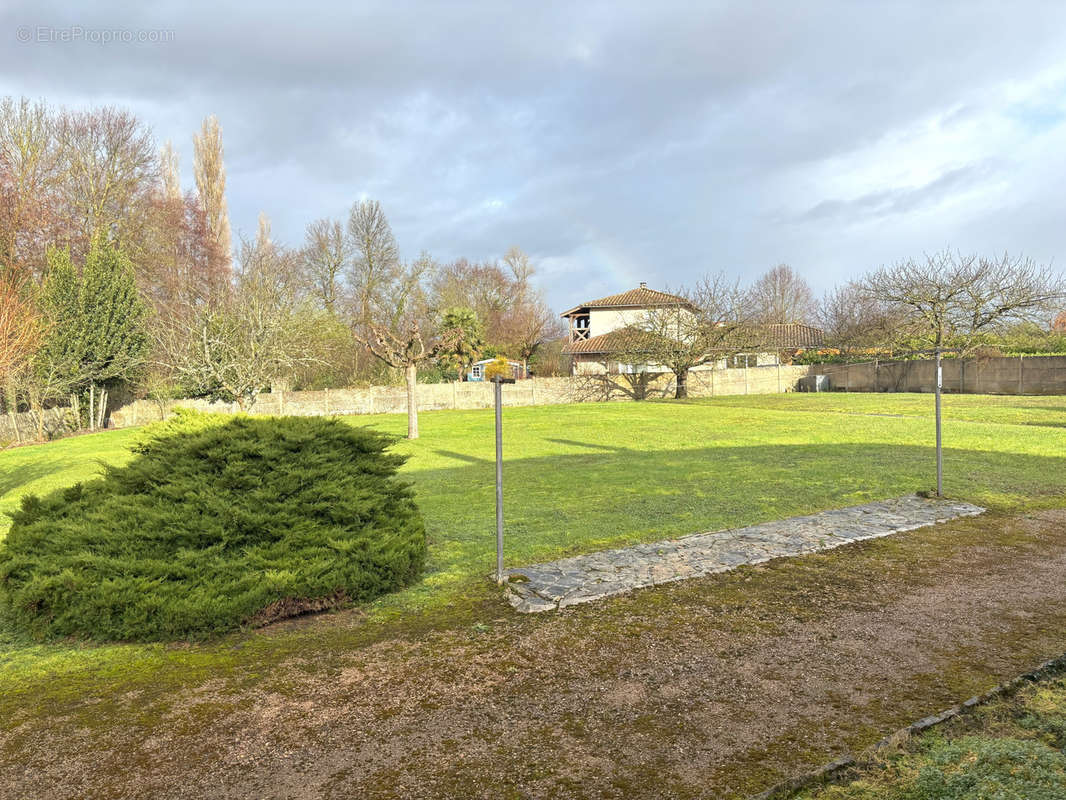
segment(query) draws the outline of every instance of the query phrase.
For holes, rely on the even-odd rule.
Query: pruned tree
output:
[[[215,245],[227,262],[231,259],[232,247],[231,232],[225,193],[226,185],[226,176],[223,158],[222,131],[217,117],[211,115],[204,119],[200,133],[194,136],[194,176],[201,204],[207,217],[208,229]]]
[[[417,396],[417,371],[419,365],[434,360],[446,348],[455,349],[463,334],[460,329],[438,329],[433,324],[433,312],[427,289],[437,268],[436,263],[425,254],[412,263],[401,263],[397,242],[383,211],[377,201],[363,201],[352,206],[347,232],[354,249],[350,281],[353,291],[354,321],[353,334],[375,357],[392,367],[403,370],[407,393],[408,417],[408,439],[418,438]]]
[[[779,264],[761,276],[753,285],[750,292],[750,300],[755,321],[764,324],[787,323],[807,323],[812,316],[815,306],[813,293],[806,281],[787,264]]]
[[[750,314],[745,294],[736,281],[732,281],[723,274],[703,278],[693,290],[673,293],[684,302],[666,304],[646,310],[639,321],[612,333],[611,360],[633,370],[670,371],[675,377],[675,398],[687,398],[687,384],[689,373],[693,368],[725,357],[747,346],[749,341],[743,334],[750,328]]]
[[[943,251],[918,260],[911,259],[874,271],[861,281],[862,295],[895,313],[896,323],[890,339],[895,345],[934,353],[936,362],[935,401],[936,431],[937,495],[942,495],[941,355],[947,348],[963,354],[970,352],[989,335],[1002,335],[1010,323],[1043,320],[1066,298],[1066,283],[1061,273],[1028,259],[1009,255],[993,258]]]
[[[1007,253],[996,259],[943,251],[918,260],[911,259],[874,271],[860,282],[860,296],[883,305],[896,316],[891,338],[898,345],[905,342],[931,351],[953,349],[964,353],[979,345],[990,335],[1001,335],[1010,324],[1025,321],[1044,322],[1066,295],[1066,282],[1060,272],[1026,258],[1012,257]]]

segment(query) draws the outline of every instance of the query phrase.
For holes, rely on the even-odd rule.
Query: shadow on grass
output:
[[[50,475],[74,465],[75,461],[58,463],[54,460],[46,460],[42,460],[25,463],[13,468],[0,471],[0,499],[6,499],[5,495],[14,492],[27,484]]]
[[[566,446],[572,446],[598,450],[605,452],[618,453],[633,452],[629,449],[624,447],[591,442],[584,442],[570,439],[552,438],[548,438],[544,440]]]
[[[579,453],[505,461],[506,562],[515,565],[697,532],[737,527],[932,489],[935,481],[935,455],[932,447],[861,444],[725,447],[656,451],[621,448],[608,453]],[[475,465],[409,472],[430,533],[430,571],[452,575],[489,573],[494,551],[494,475],[492,461]],[[946,494],[1002,510],[1038,504],[1053,505],[1066,500],[1066,458],[947,448],[944,454]]]
[[[491,465],[494,469],[495,461],[478,457],[471,455],[448,450],[437,449],[433,452],[441,456],[474,465]]]

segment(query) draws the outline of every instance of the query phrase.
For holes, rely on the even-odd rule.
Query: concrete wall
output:
[[[1032,395],[1066,394],[1066,356],[1023,356],[980,359],[943,359],[943,391],[957,393]],[[931,360],[920,361],[876,362],[850,365],[828,364],[810,366],[810,374],[824,374],[830,377],[831,389],[864,392],[935,392],[935,363]]]
[[[261,395],[248,412],[254,414],[314,416],[384,413],[406,413],[406,393],[404,387],[368,387],[370,388],[305,392],[279,392]],[[503,386],[503,401],[506,406],[524,406],[604,400],[631,400],[624,376],[611,376],[608,382],[601,376],[586,377],[534,378]],[[795,389],[798,378],[808,374],[808,367],[777,366],[727,370],[713,370],[690,373],[688,393],[696,398],[728,394],[789,392]],[[491,408],[493,404],[493,384],[485,382],[418,384],[418,410]],[[147,400],[135,401],[110,412],[111,427],[128,427],[160,420],[175,406],[212,412],[236,413],[237,404],[211,403],[201,398],[160,403]],[[653,376],[646,396],[674,396],[674,383],[672,375]]]
[[[603,354],[577,354],[572,357],[574,375],[589,375],[602,374],[608,371],[608,362],[612,371],[617,370],[618,364],[614,359],[605,362]],[[746,355],[748,367],[776,366],[781,362],[778,353],[750,353]],[[725,357],[715,361],[696,366],[691,369],[691,373],[726,370],[729,362]],[[648,370],[654,372],[670,372],[666,367],[656,364],[647,364]]]
[[[360,389],[291,392],[285,391],[261,395],[248,411],[252,414],[312,416],[387,413],[407,413],[405,387],[376,386]],[[493,384],[486,382],[465,382],[461,383],[419,384],[417,397],[420,410],[489,408],[493,403]],[[212,402],[202,399],[186,399],[163,404],[145,400],[136,401],[111,412],[110,421],[113,427],[127,427],[161,419],[173,406],[212,412],[233,413],[239,410],[236,404]],[[572,402],[570,378],[535,378],[503,386],[503,404],[510,406],[550,404]]]
[[[738,369],[701,369],[690,372],[688,390],[691,397],[788,392],[796,390],[800,379],[809,375],[829,375],[831,390],[933,392],[936,369],[930,360],[839,365],[833,364],[806,366],[773,365]],[[1007,394],[1066,394],[1066,356],[968,360],[944,359],[944,390],[948,392]],[[503,387],[503,400],[507,407],[597,401],[625,401],[640,397],[671,397],[674,393],[674,378],[669,373],[650,376],[642,387],[637,376],[580,375],[562,378],[534,378]],[[297,393],[285,391],[261,395],[249,413],[257,414],[314,416],[383,413],[406,413],[406,394],[403,387],[377,387]],[[492,383],[471,382],[418,385],[419,410],[491,408],[493,401]],[[238,411],[236,404],[211,403],[201,398],[164,403],[140,399],[110,412],[111,427],[127,427],[159,420],[177,406],[230,414]],[[36,439],[36,420],[32,414],[13,415],[23,440]],[[47,428],[52,436],[62,434],[67,408],[46,411]],[[11,416],[0,417],[0,443],[15,441]]]

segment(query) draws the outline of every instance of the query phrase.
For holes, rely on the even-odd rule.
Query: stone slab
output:
[[[760,524],[744,528],[694,534],[676,539],[599,552],[505,571],[507,597],[514,609],[526,613],[554,610],[642,588],[726,571],[748,564],[762,563],[772,559],[821,551],[867,539],[878,538],[984,512],[983,508],[968,503],[913,495]]]

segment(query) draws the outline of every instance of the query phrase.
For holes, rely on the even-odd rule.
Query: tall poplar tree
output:
[[[232,255],[231,232],[225,195],[226,178],[223,160],[222,131],[217,117],[212,115],[204,119],[200,134],[194,136],[194,172],[197,189],[207,220],[208,228],[214,244],[228,265]]]

